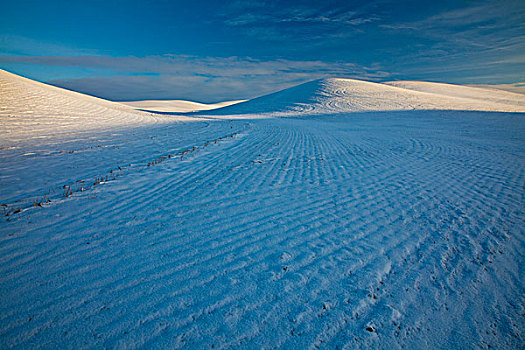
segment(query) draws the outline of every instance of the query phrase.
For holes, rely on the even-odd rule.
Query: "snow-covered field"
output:
[[[198,115],[172,116],[138,112],[132,108],[41,84],[0,71],[0,197],[3,213],[0,232],[0,348],[404,348],[523,348],[525,333],[525,119],[524,95],[476,88],[417,82],[381,84],[342,79],[315,81],[274,94]]]

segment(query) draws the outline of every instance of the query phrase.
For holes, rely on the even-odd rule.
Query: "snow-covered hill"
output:
[[[447,84],[420,82],[393,82],[385,84],[349,79],[337,79],[333,78],[317,80],[237,104],[212,111],[211,114],[273,114],[277,116],[375,111],[419,110],[443,110],[525,112],[525,96],[516,93]]]
[[[16,143],[20,141],[41,140],[52,138],[69,138],[96,130],[107,131],[112,128],[118,128],[149,125],[168,119],[146,113],[138,112],[127,106],[41,83],[0,70],[0,142],[3,147],[10,142]]]
[[[389,85],[406,89],[416,91],[466,100],[470,101],[472,110],[484,110],[485,107],[488,110],[495,110],[495,108],[501,108],[501,111],[508,111],[523,112],[525,107],[525,95],[507,91],[470,86],[465,86],[449,84],[418,81],[397,81],[384,83]],[[477,105],[481,100],[484,104]]]
[[[522,110],[523,100],[477,92],[439,85],[428,91],[425,83],[402,87],[340,79],[313,82],[221,110],[215,113],[244,113],[243,117],[204,114],[185,117],[170,117],[134,111],[128,107],[41,84],[0,71],[0,166],[0,294],[0,348],[221,348],[326,348],[522,348],[524,343],[525,247],[525,113],[489,112]],[[280,114],[294,118],[271,118]]]

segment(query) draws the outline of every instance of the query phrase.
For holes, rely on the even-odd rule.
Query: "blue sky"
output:
[[[389,1],[170,1],[166,0],[134,1],[23,1],[0,1],[0,67],[34,79],[113,100],[154,99],[190,99],[205,102],[254,97],[303,82],[324,77],[350,77],[376,81],[408,79],[438,81],[454,83],[512,83],[525,81],[525,1]]]

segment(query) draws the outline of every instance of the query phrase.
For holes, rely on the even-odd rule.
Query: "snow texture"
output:
[[[524,248],[525,145],[524,96],[507,92],[418,82],[395,86],[342,79],[317,81],[201,115],[169,116],[138,112],[129,107],[37,83],[0,70],[0,197],[3,212],[0,228],[0,348],[305,348],[523,348],[525,325]]]

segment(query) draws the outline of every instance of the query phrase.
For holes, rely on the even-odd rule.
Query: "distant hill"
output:
[[[525,112],[525,97],[515,93],[489,89],[438,83],[422,82],[400,82],[376,83],[351,79],[330,78],[313,81],[230,106],[211,111],[205,114],[217,115],[240,114],[253,114],[268,113],[282,115],[329,113],[342,112],[383,111],[400,110],[466,110],[520,112]]]

